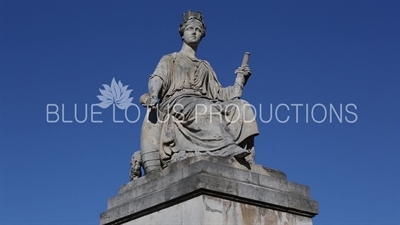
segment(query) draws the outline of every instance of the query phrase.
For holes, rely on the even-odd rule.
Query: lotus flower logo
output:
[[[112,104],[116,105],[119,109],[124,110],[128,108],[129,106],[133,105],[132,101],[134,97],[130,97],[130,93],[132,92],[132,89],[128,90],[128,85],[123,86],[123,85],[120,80],[117,84],[114,78],[113,78],[110,86],[105,84],[103,84],[104,90],[100,89],[99,90],[101,94],[102,95],[97,95],[98,99],[102,102],[97,105],[100,107],[104,109],[108,108]]]

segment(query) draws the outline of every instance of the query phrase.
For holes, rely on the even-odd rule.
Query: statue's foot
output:
[[[245,159],[248,163],[253,164],[255,159],[255,151],[254,147],[255,146],[251,147],[250,151],[250,155],[246,156]]]

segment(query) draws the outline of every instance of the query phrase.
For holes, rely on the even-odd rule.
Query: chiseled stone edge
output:
[[[266,176],[247,170],[237,169],[225,164],[216,163],[208,160],[202,160],[175,168],[172,167],[166,174],[156,173],[150,174],[133,182],[139,181],[135,186],[131,182],[121,188],[118,195],[109,199],[107,208],[109,209],[125,203],[143,195],[146,195],[175,183],[190,176],[201,173],[206,173],[220,177],[264,187],[290,193],[294,195],[297,195],[309,198],[309,188],[306,186],[290,182],[285,179],[279,179],[272,176]],[[283,176],[276,176],[280,178]]]
[[[156,182],[147,182],[142,185],[132,188],[114,197],[113,200],[119,199],[116,204],[101,215],[101,224],[119,224],[162,209],[172,205],[203,194],[245,203],[292,213],[309,217],[312,217],[318,214],[318,203],[307,196],[303,196],[287,191],[303,185],[288,182],[284,179],[274,183],[274,179],[270,180],[262,175],[240,170],[233,168],[226,168],[226,165],[219,164],[203,160],[192,164],[184,168],[172,172],[165,176],[159,177]],[[250,179],[239,181],[230,177],[235,175],[239,180],[241,175],[234,174],[237,173],[249,173]],[[268,187],[258,185],[263,182],[273,184]],[[216,171],[224,171],[226,172],[212,173]],[[290,185],[285,186],[285,182]]]
[[[207,161],[216,164],[225,165],[230,168],[234,168],[267,176],[285,180],[287,179],[285,174],[283,172],[262,166],[258,164],[250,164],[250,169],[243,165],[239,163],[233,158],[222,157],[214,156],[197,156],[193,157],[190,157],[180,161],[173,163],[171,163],[168,167],[161,171],[155,172],[152,173],[133,181],[131,181],[121,187],[120,188],[118,193],[120,194],[128,190],[160,178],[176,171],[177,170],[182,169],[200,161]]]
[[[271,190],[266,188],[262,188],[251,185],[217,177],[207,174],[198,174],[186,179],[148,195],[142,196],[117,207],[111,209],[101,215],[101,225],[118,225],[142,216],[147,215],[195,197],[202,195],[208,195],[221,198],[243,203],[291,213],[308,217],[314,217],[318,212],[318,205],[315,201],[275,190]]]

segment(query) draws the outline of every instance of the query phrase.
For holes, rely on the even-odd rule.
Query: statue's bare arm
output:
[[[149,98],[147,102],[147,106],[149,107],[153,107],[157,106],[159,93],[162,87],[163,83],[163,81],[159,76],[155,76],[153,75],[149,80],[148,86],[149,92]]]

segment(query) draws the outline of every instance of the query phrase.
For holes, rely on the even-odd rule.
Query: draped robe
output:
[[[162,87],[159,93],[160,100],[158,114],[158,123],[162,123],[159,149],[162,162],[176,161],[190,156],[203,154],[210,155],[231,156],[243,150],[245,140],[258,134],[258,129],[253,111],[247,102],[238,98],[238,91],[240,91],[237,86],[222,87],[218,80],[216,75],[211,66],[207,61],[190,58],[182,53],[172,53],[162,57],[150,79],[156,76],[162,79]]]

